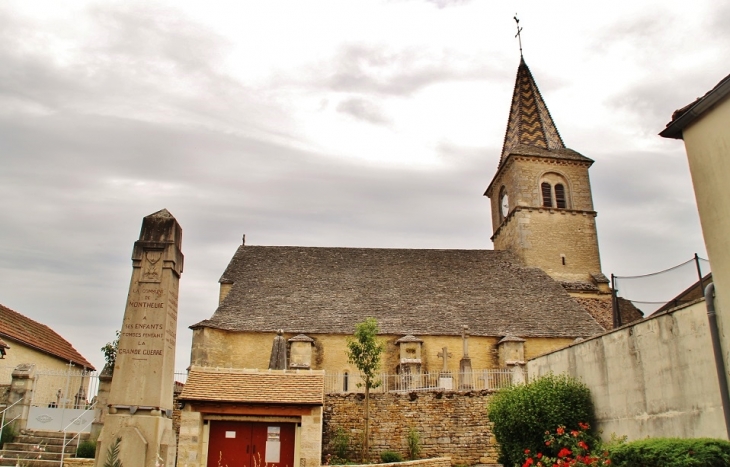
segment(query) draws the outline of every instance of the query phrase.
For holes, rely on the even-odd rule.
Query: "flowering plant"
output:
[[[580,430],[566,430],[564,426],[559,426],[554,433],[545,431],[545,445],[550,451],[558,453],[554,457],[546,455],[541,452],[533,453],[528,449],[525,450],[525,460],[521,467],[558,467],[562,466],[581,467],[600,467],[612,465],[607,452],[598,453],[592,452],[588,442],[587,430],[591,427],[586,423],[579,423]]]

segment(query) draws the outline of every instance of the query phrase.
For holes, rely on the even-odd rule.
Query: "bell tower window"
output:
[[[540,179],[540,199],[542,207],[547,208],[567,209],[570,205],[569,193],[567,189],[567,181],[564,176],[553,172],[547,172]]]

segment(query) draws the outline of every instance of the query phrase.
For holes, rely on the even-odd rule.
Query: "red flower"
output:
[[[525,462],[526,463],[523,463],[522,467],[528,467],[532,465],[534,461],[533,460],[532,458],[528,458]]]
[[[530,453],[530,449],[525,449],[524,452],[525,454],[529,454]]]
[[[564,434],[564,428],[562,426],[557,428],[557,434],[560,435]]]
[[[579,422],[579,425],[582,430],[588,430],[589,428],[589,424],[585,423]]]
[[[572,451],[567,448],[563,448],[559,451],[558,456],[560,458],[562,458],[572,454]]]
[[[577,437],[579,433],[578,431],[574,430],[573,431],[572,429],[571,434],[573,437]]]
[[[544,456],[543,455],[542,453],[538,453],[537,456],[538,459],[540,459]]]
[[[582,440],[578,442],[578,446],[579,446],[583,449],[587,451],[589,448],[587,444]]]

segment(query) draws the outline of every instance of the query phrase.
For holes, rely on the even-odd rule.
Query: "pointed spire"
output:
[[[519,145],[526,145],[545,150],[565,149],[565,146],[531,73],[523,58],[521,58],[517,73],[509,118],[499,165],[501,167],[507,156]]]

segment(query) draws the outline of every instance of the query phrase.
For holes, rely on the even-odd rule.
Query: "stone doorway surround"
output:
[[[190,370],[185,386],[178,400],[182,404],[177,467],[208,465],[208,455],[212,424],[219,421],[254,423],[265,423],[273,425],[292,424],[294,428],[294,467],[310,467],[320,465],[322,433],[322,408],[324,400],[324,371],[224,369],[194,366]]]

